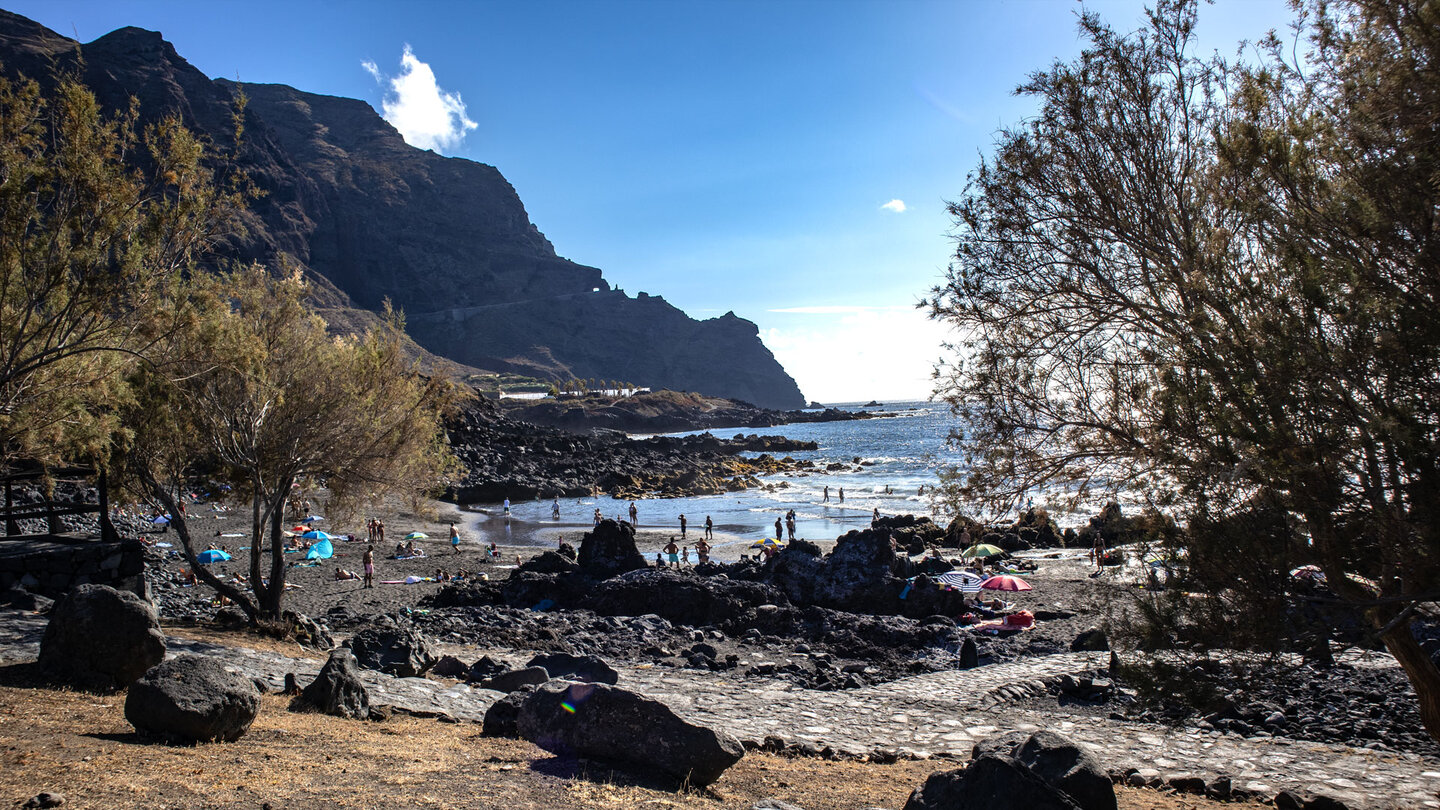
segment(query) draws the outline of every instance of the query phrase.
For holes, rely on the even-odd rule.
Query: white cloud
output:
[[[896,213],[904,213],[907,209],[906,203],[899,199],[892,199],[892,200],[879,207]]]
[[[400,74],[387,78],[372,60],[363,61],[361,66],[383,85],[389,84],[382,102],[383,117],[401,133],[407,143],[420,148],[438,151],[457,146],[468,132],[479,127],[476,122],[468,118],[465,105],[458,93],[445,93],[438,85],[434,72],[428,64],[419,60],[407,43],[402,53]]]
[[[761,334],[766,345],[795,379],[807,397],[824,403],[927,398],[934,387],[930,372],[944,353],[940,344],[951,336],[946,326],[928,319],[926,312],[911,306],[857,306],[853,307],[795,307],[768,313]],[[794,318],[793,314],[830,316]]]

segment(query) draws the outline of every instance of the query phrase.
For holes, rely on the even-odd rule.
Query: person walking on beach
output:
[[[632,527],[638,525],[638,511],[635,502],[631,500],[628,511],[630,520]]]
[[[829,488],[827,484],[823,490],[823,499],[822,497],[823,502],[829,502]]]
[[[709,540],[713,540],[713,523],[711,516],[707,515],[705,519],[704,530],[704,539]]]
[[[363,569],[363,588],[374,588],[374,546],[370,545],[365,552],[362,559]]]
[[[679,548],[676,543],[673,535],[663,550],[666,555],[666,559],[670,565],[678,569],[679,567]]]
[[[594,525],[598,526],[602,522],[603,518],[600,508],[596,507],[594,511],[593,519],[594,521]]]
[[[841,486],[838,490],[838,502],[843,503],[845,499],[844,490]]]
[[[1091,555],[1096,567],[1093,576],[1100,576],[1103,572],[1103,567],[1104,559],[1106,554],[1103,536],[1099,532],[1095,532]]]
[[[509,518],[511,514],[511,504],[510,500],[507,496],[503,502],[503,513],[504,517]]]
[[[450,543],[455,554],[460,554],[460,536],[453,522],[449,524],[449,533]]]
[[[687,520],[684,514],[679,514],[680,535],[682,539],[686,537],[687,524]]]

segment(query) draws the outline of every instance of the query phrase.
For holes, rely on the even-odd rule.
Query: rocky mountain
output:
[[[106,107],[117,108],[136,98],[147,121],[173,113],[224,150],[230,150],[264,195],[254,205],[243,234],[233,237],[224,252],[238,259],[300,265],[317,281],[317,304],[340,322],[362,322],[387,299],[406,313],[408,333],[428,351],[467,366],[557,380],[571,377],[617,379],[650,387],[697,391],[774,408],[799,408],[806,404],[797,386],[759,339],[755,325],[732,314],[697,322],[659,296],[630,296],[610,286],[600,270],[562,258],[530,219],[515,190],[495,167],[413,148],[364,101],[306,93],[287,86],[212,80],[182,58],[160,34],[136,28],[119,29],[83,46],[19,15],[0,11],[0,70],[48,82],[62,70],[80,75]],[[242,142],[235,144],[233,114],[238,95],[247,97]]]

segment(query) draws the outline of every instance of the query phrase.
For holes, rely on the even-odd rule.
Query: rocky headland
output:
[[[724,439],[709,435],[633,439],[618,430],[591,427],[584,435],[513,419],[493,401],[479,396],[464,403],[447,424],[451,446],[463,467],[462,477],[448,488],[445,498],[460,504],[585,496],[603,493],[626,499],[716,494],[763,486],[758,476],[812,468],[810,462],[782,455],[794,451],[815,449],[814,443],[789,440],[783,437],[750,435]]]
[[[846,421],[894,415],[881,411],[850,411],[833,408],[779,410],[761,407],[739,400],[693,393],[663,390],[642,392],[624,396],[595,393],[539,399],[506,398],[498,402],[506,415],[519,420],[576,433],[588,433],[597,428],[632,433],[653,433],[736,428],[766,428],[789,424]]]

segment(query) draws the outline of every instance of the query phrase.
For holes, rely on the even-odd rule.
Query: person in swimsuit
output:
[[[363,577],[363,588],[373,588],[374,584],[374,546],[370,545],[367,549],[362,558],[364,578]]]
[[[679,568],[679,548],[676,543],[673,536],[663,549],[666,559],[670,565]]]

